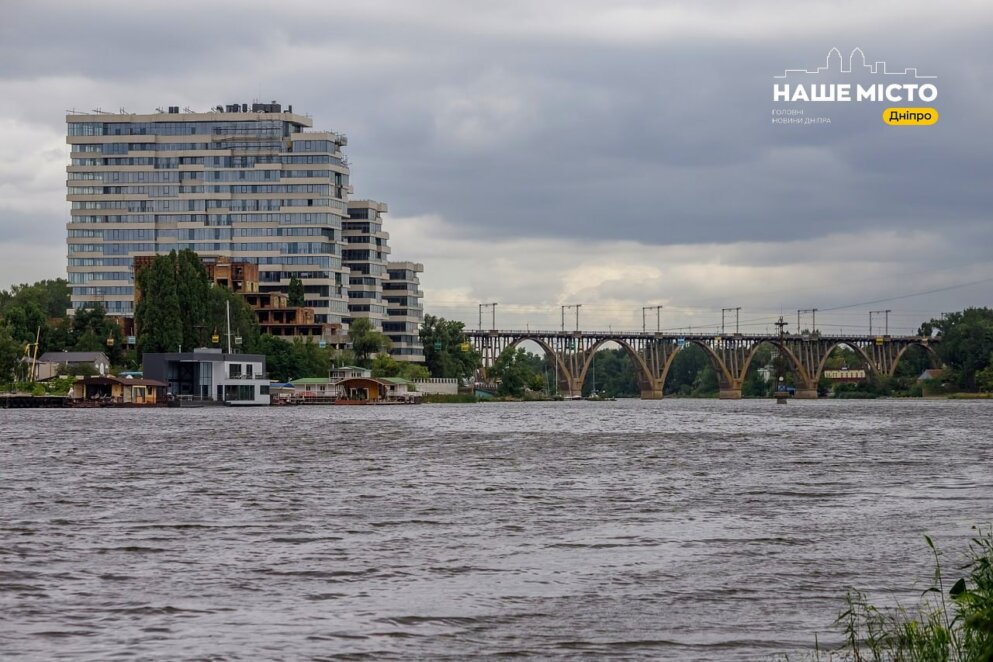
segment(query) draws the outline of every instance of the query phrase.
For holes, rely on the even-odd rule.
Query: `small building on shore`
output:
[[[354,377],[352,378],[344,379],[337,383],[340,399],[351,401],[386,402],[400,402],[415,399],[416,392],[410,390],[411,382],[401,378],[393,377],[374,378],[370,377]]]
[[[82,369],[91,370],[96,375],[108,374],[110,369],[110,360],[104,352],[74,352],[64,351],[62,352],[46,352],[40,356],[34,366],[35,373],[34,380],[42,380],[51,378],[60,374]]]
[[[167,384],[158,380],[127,378],[109,375],[78,378],[73,384],[70,393],[71,399],[78,404],[91,404],[95,406],[112,406],[116,405],[133,406],[142,406],[163,405],[167,403]]]
[[[338,396],[338,390],[337,381],[329,378],[321,377],[316,378],[304,378],[293,380],[289,383],[292,387],[292,397],[297,398],[334,398]]]
[[[367,378],[371,377],[371,370],[358,366],[341,366],[332,368],[330,375],[331,380],[335,382],[351,378]]]
[[[459,393],[460,381],[458,378],[422,378],[413,380],[414,386],[417,392],[427,394],[432,394],[455,395]]]
[[[197,348],[193,352],[173,353],[146,353],[143,357],[143,373],[146,378],[166,382],[169,393],[182,401],[210,402],[233,405],[270,405],[270,383],[266,370],[265,355],[227,354],[216,348]]]

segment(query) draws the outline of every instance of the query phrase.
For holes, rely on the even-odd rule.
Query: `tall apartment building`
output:
[[[374,329],[382,332],[387,315],[387,308],[383,298],[383,283],[387,277],[387,257],[390,252],[388,242],[389,234],[382,229],[383,215],[388,209],[387,204],[368,200],[354,200],[349,203],[348,218],[343,220],[343,239],[345,244],[342,256],[344,265],[350,269],[348,294],[349,300],[349,316],[346,321],[350,324],[353,319],[364,317],[369,319]]]
[[[391,353],[398,361],[423,362],[425,358],[419,336],[419,329],[423,316],[423,308],[421,304],[423,293],[419,288],[420,283],[418,273],[423,272],[423,264],[404,261],[402,262],[388,262],[387,267],[388,280],[383,283],[383,296],[387,303],[387,319],[383,325],[384,332],[393,342]]]
[[[111,315],[133,315],[134,257],[190,248],[205,257],[222,257],[258,265],[261,292],[285,292],[292,276],[303,280],[307,306],[315,309],[317,323],[342,324],[348,317],[349,269],[342,264],[343,220],[348,214],[349,168],[342,151],[347,138],[332,131],[313,131],[311,118],[273,104],[233,104],[198,113],[173,107],[150,114],[75,113],[66,116],[71,160],[66,172],[71,215],[68,225],[68,272],[74,308],[92,307],[99,303]]]

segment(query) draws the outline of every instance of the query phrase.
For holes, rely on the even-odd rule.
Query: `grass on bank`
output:
[[[847,607],[839,616],[835,624],[845,634],[845,644],[837,651],[816,650],[815,659],[844,660],[855,662],[993,662],[993,528],[984,529],[973,527],[976,533],[969,546],[969,563],[961,569],[969,572],[949,585],[941,564],[941,554],[930,537],[924,536],[934,558],[934,573],[931,587],[926,590],[915,607],[880,608],[873,605],[861,591],[851,590],[847,595]]]

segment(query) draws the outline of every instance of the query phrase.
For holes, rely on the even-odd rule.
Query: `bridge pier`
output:
[[[583,380],[569,376],[564,382],[568,390],[563,395],[570,398],[582,397]]]
[[[663,390],[661,385],[653,386],[648,388],[642,387],[641,392],[641,399],[646,400],[656,400],[663,399]]]
[[[818,395],[817,388],[816,387],[812,388],[797,388],[795,394],[796,399],[817,399]]]
[[[741,389],[728,389],[722,388],[719,393],[719,399],[725,400],[730,399],[742,399],[742,393]]]

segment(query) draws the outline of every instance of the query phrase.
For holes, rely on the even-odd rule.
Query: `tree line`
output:
[[[261,333],[254,311],[241,296],[211,282],[198,254],[186,250],[158,256],[136,275],[141,296],[136,305],[137,348],[128,348],[117,321],[98,306],[66,314],[71,307],[69,283],[64,279],[45,280],[0,291],[0,385],[8,386],[26,376],[24,357],[34,354],[36,338],[38,356],[49,351],[103,351],[117,369],[137,369],[143,352],[170,352],[204,346],[227,346],[227,309],[231,311],[231,335],[240,339],[239,351],[266,355],[269,374],[278,381],[327,375],[333,366],[357,365],[369,368],[374,376],[414,378],[435,377],[471,380],[481,364],[481,355],[466,340],[464,323],[426,314],[419,332],[425,358],[424,366],[398,361],[389,354],[390,340],[364,317],[354,320],[349,329],[350,350],[338,350],[299,338],[290,341]],[[918,395],[928,387],[933,392],[974,391],[993,392],[993,308],[971,308],[922,323],[918,334],[942,340],[933,345],[944,366],[941,376],[922,385],[917,378],[930,363],[925,351],[913,348],[903,357],[893,378],[873,376],[859,384],[833,385],[822,378],[819,391],[875,395]],[[499,381],[501,393],[520,397],[527,392],[553,393],[556,388],[556,368],[549,357],[517,348],[504,352],[489,371],[489,378]],[[638,398],[641,389],[637,371],[628,352],[620,347],[597,351],[583,387],[583,394]],[[715,367],[704,350],[692,344],[677,353],[663,389],[666,396],[711,397],[719,393]],[[766,380],[761,369],[771,366],[788,384],[797,382],[789,366],[770,345],[760,346],[749,368],[742,390],[745,397],[769,395],[775,383]],[[827,369],[866,368],[858,353],[844,347],[834,350],[826,365]],[[294,278],[289,290],[294,304],[303,303],[303,285]]]

